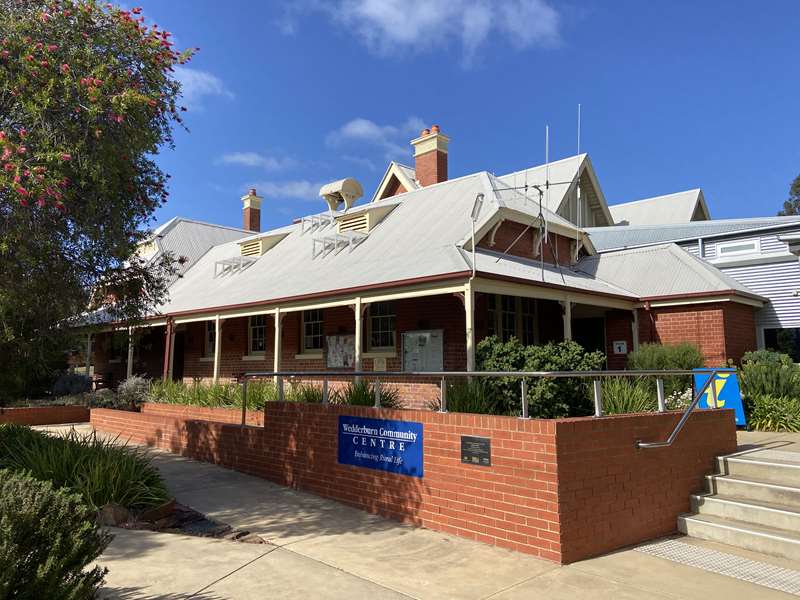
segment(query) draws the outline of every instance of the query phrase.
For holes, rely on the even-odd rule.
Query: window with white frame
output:
[[[323,348],[323,313],[322,309],[316,309],[314,310],[306,310],[302,312],[302,324],[303,342],[302,351],[305,353],[320,353]]]
[[[495,336],[498,330],[497,325],[497,300],[498,296],[493,294],[487,295],[487,321],[488,319],[487,332],[487,336]]]
[[[205,324],[204,346],[204,357],[213,357],[215,352],[216,326],[216,321],[206,321]]]
[[[256,315],[249,317],[248,325],[248,353],[251,355],[262,355],[265,353],[266,341],[266,315]]]
[[[500,337],[504,342],[517,335],[517,298],[504,295],[500,297]]]
[[[395,310],[394,303],[390,302],[379,302],[369,305],[367,322],[368,328],[368,350],[372,351],[377,350],[389,350],[393,351],[396,349],[395,316]]]
[[[716,246],[717,256],[719,257],[749,254],[760,253],[760,239],[752,239],[750,240],[741,240],[719,243]]]
[[[523,344],[527,346],[536,344],[536,309],[535,300],[531,298],[520,298],[521,317],[520,322],[521,327],[520,338]]]

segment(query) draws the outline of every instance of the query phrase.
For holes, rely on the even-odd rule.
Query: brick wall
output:
[[[653,441],[666,439],[680,415],[675,413],[618,416],[600,419],[566,419],[556,421],[556,428],[562,555],[562,562],[571,562],[675,532],[677,515],[690,510],[689,495],[703,488],[703,475],[713,472],[713,457],[734,452],[737,448],[735,424],[732,411],[696,411],[672,447],[657,449],[636,449],[636,440]]]
[[[627,354],[614,354],[613,342],[617,341],[626,341],[628,353],[633,350],[633,339],[632,316],[630,311],[614,310],[608,310],[605,316],[606,346],[605,350],[607,358],[607,365],[608,369],[625,369],[627,366]]]
[[[237,424],[241,424],[242,411],[238,409],[207,407],[154,403],[144,403],[141,408],[141,412],[150,415],[187,419],[202,420]],[[246,424],[256,426],[263,426],[263,411],[248,410],[246,416]]]
[[[81,406],[47,406],[40,407],[0,408],[0,424],[9,423],[24,425],[42,425],[89,422],[90,412],[88,408]]]
[[[448,180],[448,154],[437,149],[415,156],[415,172],[416,178],[422,187],[442,182]]]
[[[697,345],[704,355],[706,366],[712,367],[725,365],[728,359],[738,362],[746,351],[756,349],[756,342],[754,316],[754,308],[733,302],[712,303],[655,308],[649,311],[640,310],[640,341],[673,344],[686,341]]]
[[[477,246],[499,252],[506,252],[512,255],[530,259],[538,259],[538,245],[534,247],[534,240],[538,229],[519,223],[506,220],[499,226],[494,236],[494,245],[491,245],[492,234],[488,234],[478,242]],[[572,246],[575,241],[560,235],[551,233],[543,247],[544,260],[550,264],[556,261],[560,264],[569,266],[572,262]]]
[[[283,403],[267,404],[264,428],[181,418],[152,412],[134,413],[102,409],[92,410],[91,423],[99,430],[117,433],[136,441],[235,469],[401,521],[562,562],[570,562],[675,530],[677,514],[688,508],[689,494],[699,489],[702,477],[711,470],[713,456],[736,448],[732,411],[695,412],[674,447],[648,451],[634,449],[635,439],[662,439],[676,422],[678,414],[618,416],[599,419],[525,420],[510,417]],[[340,414],[422,422],[424,427],[424,477],[417,478],[337,464],[337,423]],[[460,463],[460,435],[491,437],[493,465],[487,468]]]

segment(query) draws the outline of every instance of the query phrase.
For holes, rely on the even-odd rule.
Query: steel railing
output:
[[[373,383],[374,407],[381,408],[381,380],[402,378],[440,380],[440,412],[447,412],[447,380],[455,378],[520,378],[521,419],[530,419],[527,397],[528,379],[592,378],[594,417],[603,417],[602,390],[602,377],[655,377],[658,412],[667,412],[663,378],[677,376],[693,376],[697,372],[690,370],[634,370],[568,371],[360,371],[264,371],[243,373],[239,378],[242,383],[242,425],[246,425],[248,380],[270,378],[275,381],[279,401],[285,401],[284,379],[289,378],[322,379],[322,404],[328,404],[330,400],[329,381],[344,379],[364,379]],[[709,376],[702,386],[694,392],[690,405],[686,408],[667,439],[659,442],[635,442],[638,448],[660,448],[672,445],[711,383],[720,373],[736,373],[734,368],[713,368],[705,371]],[[718,406],[716,385],[711,385],[714,408]]]

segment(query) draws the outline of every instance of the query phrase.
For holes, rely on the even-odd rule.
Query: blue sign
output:
[[[737,373],[732,371],[717,373],[714,380],[706,389],[698,404],[698,408],[708,409],[715,408],[713,386],[716,388],[716,408],[722,408],[735,409],[736,426],[746,426],[746,421]],[[708,380],[711,374],[712,369],[694,369],[694,389],[699,390]]]
[[[423,427],[421,423],[392,420],[373,419],[350,416],[339,416],[338,449],[338,463],[367,468],[375,469],[417,477],[423,477]]]

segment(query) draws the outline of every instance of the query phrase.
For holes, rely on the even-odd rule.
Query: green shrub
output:
[[[345,387],[331,391],[331,402],[335,404],[345,404],[359,406],[375,406],[374,386],[365,380],[348,383]],[[399,409],[404,408],[404,404],[400,397],[399,392],[396,388],[380,385],[380,404],[382,408]]]
[[[31,599],[78,600],[94,598],[103,582],[106,570],[98,566],[90,567],[111,541],[111,536],[97,527],[93,511],[83,503],[79,495],[56,489],[50,482],[36,480],[28,475],[0,469],[0,598],[17,599]]]
[[[295,383],[285,388],[284,399],[289,402],[312,403],[322,403],[322,388],[313,384],[299,383]]]
[[[523,346],[515,337],[504,343],[493,336],[482,340],[477,347],[476,359],[477,369],[481,371],[589,371],[601,369],[605,362],[605,355],[601,352],[588,352],[573,340],[536,346]],[[590,380],[585,378],[566,378],[556,379],[535,378],[528,380],[528,397],[530,416],[542,418],[551,418],[591,414],[593,410],[589,394]],[[520,414],[520,382],[519,378],[487,378],[486,384],[495,402],[498,414]]]
[[[620,414],[650,412],[656,411],[658,407],[657,397],[653,388],[647,380],[642,378],[609,377],[602,380],[602,403],[605,414]]]
[[[743,358],[740,373],[740,382],[742,394],[747,398],[754,398],[760,396],[769,396],[776,397],[787,396],[800,399],[800,369],[788,355],[766,350],[745,353]]]
[[[94,432],[82,435],[73,430],[63,437],[50,435],[19,425],[0,425],[0,468],[29,472],[35,479],[51,481],[56,488],[69,488],[80,495],[88,506],[96,510],[109,503],[115,503],[134,510],[146,509],[163,504],[170,496],[158,472],[146,454],[146,450],[119,444],[116,440],[102,440]]]
[[[498,410],[496,403],[496,398],[491,392],[485,381],[477,377],[469,380],[447,383],[447,411],[454,412],[484,414],[501,414]],[[441,410],[441,398],[438,398],[427,406],[432,410]]]
[[[784,396],[756,395],[750,399],[748,406],[750,414],[748,424],[751,429],[762,431],[787,432],[800,432],[800,403],[797,399]]]
[[[700,349],[695,345],[688,342],[682,342],[677,344],[664,345],[653,343],[641,344],[637,350],[632,352],[628,356],[628,369],[633,370],[691,370],[704,367],[704,358]],[[664,377],[665,394],[670,397],[677,392],[683,392],[687,389],[692,387],[692,375]],[[655,394],[655,378],[651,378],[649,384]]]

